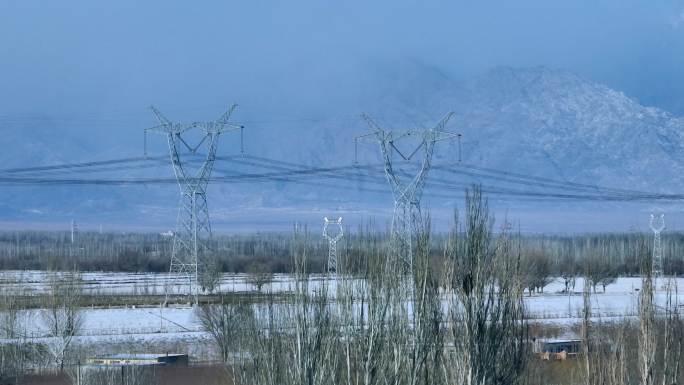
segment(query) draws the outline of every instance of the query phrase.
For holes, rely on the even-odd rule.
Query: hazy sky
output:
[[[137,118],[151,102],[170,110],[220,111],[220,105],[235,100],[256,110],[266,105],[265,114],[289,111],[301,117],[347,103],[361,83],[368,81],[367,68],[389,68],[407,58],[438,67],[455,79],[466,78],[494,66],[545,66],[570,70],[628,93],[645,104],[658,106],[684,116],[684,1],[587,0],[583,1],[355,1],[212,1],[191,2],[169,1],[60,1],[0,0],[0,116],[10,117],[36,114],[85,120]]]
[[[540,66],[569,70],[633,96],[641,102],[684,116],[684,0],[526,0],[502,1],[410,1],[401,0],[287,1],[248,0],[238,1],[142,1],[138,0],[76,1],[0,0],[0,133],[5,145],[26,144],[33,137],[42,139],[46,146],[9,148],[31,158],[30,162],[15,155],[8,158],[20,163],[57,163],[60,158],[33,159],[53,149],[52,142],[78,143],[73,134],[78,133],[85,141],[75,159],[113,158],[142,152],[142,129],[155,123],[146,106],[154,103],[173,120],[206,120],[219,116],[227,104],[236,101],[240,104],[238,120],[324,118],[327,114],[355,115],[364,110],[360,99],[376,86],[381,73],[391,73],[390,80],[399,79],[412,62],[437,69],[454,80],[466,79],[498,66]],[[276,124],[267,131],[273,141],[280,132]],[[260,141],[267,129],[248,137]],[[70,147],[53,146],[60,152],[73,152]],[[155,140],[159,151],[163,151],[163,140]],[[415,81],[400,90],[412,91]]]

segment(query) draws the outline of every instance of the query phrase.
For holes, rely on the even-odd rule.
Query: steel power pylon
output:
[[[450,111],[433,129],[410,130],[395,134],[394,132],[384,130],[367,115],[361,115],[371,128],[372,132],[355,138],[355,163],[358,152],[358,139],[371,139],[379,143],[384,163],[384,170],[392,191],[394,199],[394,209],[392,223],[390,244],[392,255],[400,259],[411,272],[413,268],[413,240],[417,224],[421,221],[421,208],[420,204],[427,176],[430,169],[436,142],[456,138],[460,140],[461,134],[444,131],[445,126],[453,115]],[[400,178],[394,166],[394,154],[398,155],[403,161],[410,161],[422,150],[421,166],[418,172],[407,180]],[[394,144],[398,140],[413,137],[418,138],[419,144],[409,153],[404,153]]]
[[[661,237],[661,233],[665,227],[664,213],[658,214],[651,214],[650,219],[650,227],[654,234],[654,241],[652,259],[652,275],[657,278],[663,276],[662,252]]]
[[[323,235],[329,242],[328,273],[337,273],[338,269],[337,260],[338,262],[337,253],[337,243],[343,236],[342,218],[340,217],[336,220],[330,220],[326,217],[324,217]],[[331,235],[328,230],[331,225],[338,227],[337,233]]]
[[[218,141],[221,134],[228,131],[239,130],[242,136],[243,126],[230,123],[229,119],[237,105],[232,105],[218,120],[206,122],[195,122],[187,124],[172,122],[154,107],[150,107],[158,120],[160,125],[145,130],[145,152],[147,131],[163,134],[167,137],[172,167],[180,188],[181,195],[176,229],[174,237],[170,267],[171,279],[176,275],[187,281],[189,288],[188,294],[193,296],[196,303],[200,285],[199,279],[204,272],[207,261],[209,246],[208,242],[212,235],[206,192],[215,160]],[[200,148],[206,151],[204,160],[194,171],[190,171],[189,164],[182,159],[181,152],[186,150],[194,156]],[[191,130],[200,131],[200,142],[192,147],[183,136]],[[168,296],[171,285],[167,285],[166,295]]]

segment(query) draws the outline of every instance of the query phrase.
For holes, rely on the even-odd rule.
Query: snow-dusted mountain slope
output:
[[[384,127],[398,129],[433,125],[448,111],[456,112],[448,129],[463,134],[463,163],[555,179],[613,187],[672,193],[681,191],[684,186],[681,176],[684,166],[684,120],[657,108],[646,107],[620,92],[568,72],[543,68],[497,68],[472,79],[457,82],[438,69],[411,62],[390,69],[378,68],[368,71],[368,79],[339,92],[346,94],[346,102],[311,112],[317,118],[285,119],[250,125],[250,116],[242,117],[248,130],[246,142],[248,154],[318,167],[352,164],[354,150],[353,137],[369,130],[359,116],[361,112],[368,112]],[[171,185],[145,187],[2,187],[0,213],[5,219],[38,221],[71,216],[109,218],[122,222],[168,221],[174,218],[177,188]],[[287,213],[311,208],[317,210],[388,209],[391,205],[389,194],[371,194],[357,190],[358,182],[343,183],[338,180],[325,182],[329,186],[293,185],[285,182],[224,184],[211,186],[212,208],[218,217],[227,220],[242,208]],[[31,123],[14,124],[11,119],[0,122],[5,133],[0,161],[7,166],[90,160],[105,152],[111,157],[116,144],[108,143],[106,148],[94,144],[82,145],[78,137],[88,134],[69,131],[62,135],[34,135]],[[452,164],[458,160],[457,144],[453,142],[438,144],[434,164]],[[152,169],[125,171],[125,176],[164,175],[172,177],[171,167],[162,165]],[[367,144],[360,147],[361,164],[379,162],[378,147]],[[454,181],[455,176],[437,170],[431,177],[433,181]],[[449,199],[429,197],[432,190],[428,185],[428,194],[432,207],[453,204]],[[217,164],[217,170],[238,170],[233,165]],[[339,190],[329,187],[331,183],[345,187]],[[470,179],[462,177],[458,181],[466,184]],[[152,124],[141,121],[141,127]],[[247,167],[252,172],[261,170]]]

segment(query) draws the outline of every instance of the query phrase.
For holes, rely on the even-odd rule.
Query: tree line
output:
[[[153,233],[108,233],[82,232],[72,244],[69,232],[28,231],[0,232],[0,270],[57,270],[141,272],[168,272],[173,242],[172,237]],[[530,273],[528,288],[542,290],[547,277],[565,277],[567,286],[571,285],[573,277],[594,274],[599,282],[608,283],[613,276],[637,276],[641,269],[639,252],[652,253],[652,234],[639,232],[594,234],[556,235],[528,235],[509,232],[509,237],[517,239],[522,258]],[[257,233],[244,235],[215,235],[210,242],[215,268],[221,272],[243,273],[253,271],[273,273],[294,273],[290,255],[292,240],[288,233]],[[389,242],[389,234],[377,230],[371,225],[357,227],[356,232],[348,229],[338,245],[339,258],[356,265],[367,258],[369,241]],[[669,275],[684,275],[684,233],[663,233],[662,238],[664,271]],[[322,273],[326,270],[327,242],[322,237],[312,234],[307,245],[310,272]],[[430,258],[436,261],[443,259],[450,235],[436,233],[430,237]],[[642,245],[647,250],[637,250],[637,245]]]

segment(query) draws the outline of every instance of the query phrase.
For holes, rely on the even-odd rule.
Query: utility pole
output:
[[[172,167],[180,189],[180,203],[170,265],[170,281],[179,276],[188,283],[189,289],[187,294],[193,296],[196,304],[200,283],[199,278],[205,271],[209,249],[208,242],[212,236],[206,192],[215,160],[219,136],[224,132],[239,130],[242,137],[243,126],[228,122],[237,105],[232,105],[218,120],[206,122],[195,122],[187,124],[172,122],[154,107],[150,107],[160,124],[145,130],[145,155],[147,151],[147,131],[164,134],[167,139]],[[182,151],[187,150],[192,157],[201,148],[206,152],[204,160],[194,172],[189,170],[189,162],[183,158]],[[199,132],[200,136],[199,142],[191,146],[185,137],[190,131]],[[167,300],[171,285],[166,284],[166,294]]]
[[[340,217],[336,220],[330,220],[326,217],[324,217],[323,235],[329,242],[328,272],[329,273],[337,273],[338,269],[337,246],[336,248],[337,243],[343,236],[342,218]],[[338,230],[336,234],[331,235],[328,230],[330,225],[337,226]]]
[[[384,163],[384,170],[394,197],[394,208],[390,240],[391,246],[391,256],[402,261],[410,272],[413,268],[413,243],[412,239],[415,235],[417,224],[421,222],[421,208],[420,204],[427,176],[431,167],[435,144],[440,141],[458,138],[460,143],[461,134],[444,131],[446,125],[454,113],[450,111],[433,129],[410,130],[398,133],[384,130],[367,115],[361,115],[371,128],[372,132],[355,138],[355,163],[357,163],[358,147],[358,140],[370,139],[379,143]],[[408,180],[404,180],[399,177],[400,172],[395,168],[394,156],[398,155],[404,162],[411,162],[416,154],[422,152],[421,165],[418,172]],[[402,152],[396,145],[397,140],[416,138],[420,143],[410,152]]]
[[[654,234],[654,241],[652,259],[652,277],[657,278],[662,277],[663,273],[662,252],[661,237],[661,233],[665,228],[664,212],[657,214],[651,214],[650,219],[650,227]]]

